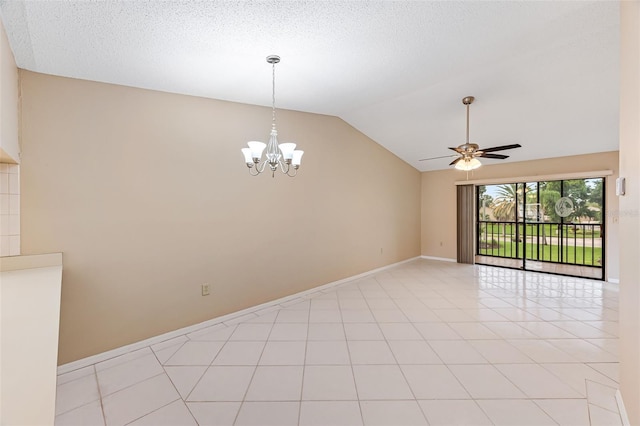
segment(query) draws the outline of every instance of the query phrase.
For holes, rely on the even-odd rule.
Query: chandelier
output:
[[[296,175],[301,163],[301,159],[304,151],[295,149],[296,143],[285,143],[279,144],[277,139],[276,120],[275,97],[275,64],[280,63],[280,57],[276,55],[271,55],[266,57],[267,63],[272,64],[272,126],[268,144],[257,141],[251,141],[246,144],[250,147],[241,149],[245,159],[246,164],[252,176],[256,176],[264,172],[268,164],[273,178],[277,169],[288,176],[293,177]],[[266,147],[265,160],[262,159],[262,154]]]

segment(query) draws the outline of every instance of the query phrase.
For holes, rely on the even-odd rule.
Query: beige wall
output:
[[[0,20],[0,162],[17,163],[19,161],[18,126],[18,72],[12,50],[9,45],[5,30]]]
[[[626,195],[620,198],[620,226],[622,231],[620,237],[620,261],[621,265],[620,286],[620,359],[621,392],[627,413],[632,424],[640,426],[640,261],[640,185],[640,2],[621,2],[621,60],[620,119],[620,175],[626,178],[627,190]]]
[[[538,176],[578,172],[612,170],[615,174],[607,179],[606,190],[606,199],[608,214],[607,225],[606,258],[607,276],[616,280],[619,276],[618,251],[618,201],[615,195],[615,179],[618,167],[618,152],[603,153],[501,164],[485,165],[469,174],[469,180],[499,179],[512,178],[516,181],[521,177]],[[456,199],[455,182],[467,180],[467,173],[453,169],[422,173],[422,206],[421,251],[422,255],[450,259],[456,259]]]
[[[295,140],[305,152],[299,175],[294,179],[283,176],[250,177],[239,149],[249,140],[265,140],[269,133],[271,114],[268,108],[62,78],[21,71],[22,109],[22,253],[64,252],[64,263],[59,363],[64,363],[412,257],[420,255],[420,173],[338,118],[290,111],[278,111],[280,141]],[[211,283],[212,295],[204,297],[199,294],[201,283]]]

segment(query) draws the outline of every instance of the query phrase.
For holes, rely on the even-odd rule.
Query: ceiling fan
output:
[[[513,144],[480,149],[479,145],[469,142],[469,107],[475,99],[473,96],[467,96],[461,100],[466,107],[466,143],[454,148],[448,147],[458,154],[421,159],[418,161],[423,161],[443,158],[456,157],[449,165],[455,165],[456,169],[468,171],[479,167],[481,164],[477,157],[481,157],[493,159],[505,159],[509,157],[508,155],[496,154],[491,154],[494,152],[512,149],[521,147],[521,144]]]

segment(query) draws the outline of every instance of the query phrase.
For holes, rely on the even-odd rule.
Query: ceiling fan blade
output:
[[[461,152],[460,148],[458,147],[449,147],[448,149],[455,151],[459,153]]]
[[[435,159],[448,158],[453,157],[458,155],[454,154],[453,155],[449,155],[436,157],[426,158],[418,160],[419,161],[433,160]]]
[[[487,158],[494,159],[505,159],[509,157],[508,155],[494,154],[487,154],[483,152],[483,153],[477,156]]]
[[[485,153],[511,149],[519,148],[522,146],[519,144],[513,144],[509,145],[506,145],[488,148],[485,149],[483,148],[480,150]]]
[[[454,165],[463,159],[463,157],[459,157],[453,161],[449,164],[449,166]]]

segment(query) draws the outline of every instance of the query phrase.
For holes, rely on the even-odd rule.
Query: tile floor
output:
[[[615,395],[618,384],[617,293],[614,285],[595,281],[488,267],[422,260],[416,260],[373,275],[256,312],[59,376],[55,425],[391,425],[621,425]]]

